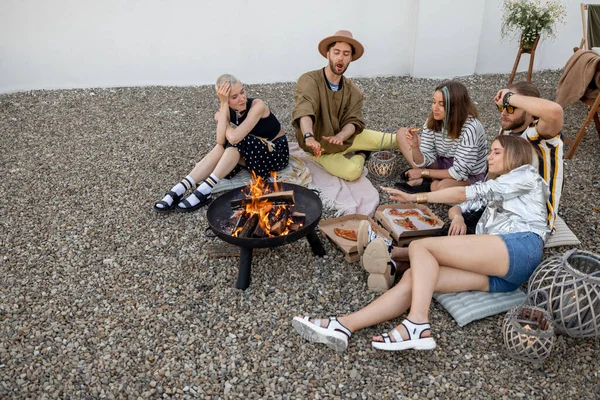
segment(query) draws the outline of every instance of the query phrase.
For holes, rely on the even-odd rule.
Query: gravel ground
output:
[[[438,304],[432,304],[431,322],[438,347],[434,352],[385,353],[371,349],[370,337],[394,326],[398,320],[356,333],[343,355],[303,340],[291,328],[290,319],[299,313],[321,316],[355,311],[376,297],[366,290],[366,274],[359,265],[345,263],[342,253],[324,239],[327,257],[313,257],[306,240],[255,254],[252,285],[245,291],[234,289],[238,258],[208,258],[205,247],[215,241],[204,236],[207,223],[204,210],[191,214],[156,215],[150,208],[213,145],[215,125],[212,118],[217,105],[212,86],[179,88],[161,87],[43,91],[0,95],[0,217],[0,398],[140,398],[155,397],[250,398],[516,398],[598,398],[600,394],[600,369],[596,342],[560,336],[549,359],[539,367],[515,361],[505,355],[501,331],[502,314],[460,328]],[[581,248],[600,253],[600,200],[600,142],[594,130],[589,130],[573,159],[566,162],[566,181],[560,213],[582,242]],[[369,128],[382,130],[423,123],[428,112],[430,97],[439,80],[387,77],[357,80],[366,93],[365,114]],[[499,116],[491,99],[507,80],[507,74],[462,77],[477,104],[489,138],[497,134]],[[290,139],[294,138],[289,124],[293,102],[294,83],[247,86],[250,95],[264,99],[284,124]],[[535,72],[534,80],[546,98],[553,98],[560,71]],[[584,117],[585,108],[577,105],[567,109],[564,133],[573,136]],[[547,249],[545,256],[564,253],[568,248]],[[446,209],[437,209],[444,218]]]

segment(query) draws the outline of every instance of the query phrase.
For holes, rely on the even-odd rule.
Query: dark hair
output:
[[[426,123],[427,128],[438,132],[445,128],[450,139],[457,139],[460,135],[463,126],[469,116],[476,118],[478,117],[477,108],[473,103],[464,84],[455,80],[450,80],[444,82],[434,89],[436,91],[440,91],[444,99],[445,116],[444,120],[440,121],[434,119],[432,110],[429,116]],[[449,99],[446,98],[446,93],[449,93]],[[448,126],[443,126],[446,121]]]
[[[337,42],[331,42],[327,47],[327,52],[334,46],[335,46]],[[342,42],[349,44],[352,50],[352,56],[356,55],[355,54],[355,49],[353,45],[347,42]]]
[[[504,173],[507,173],[518,167],[532,163],[533,151],[534,151],[532,146],[528,140],[516,135],[505,135],[501,134],[494,138],[491,143],[498,141],[504,150],[503,159],[503,164],[505,169]],[[495,178],[498,176],[493,176],[488,173],[488,178]]]
[[[526,81],[520,81],[510,84],[507,89],[521,95],[540,98],[541,96],[539,91],[537,87],[533,83]]]

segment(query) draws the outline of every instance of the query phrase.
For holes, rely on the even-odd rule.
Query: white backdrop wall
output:
[[[397,75],[438,78],[484,73],[502,73],[511,71],[517,48],[516,42],[500,42],[501,0],[305,0],[298,2],[275,0],[102,0],[0,0],[0,93],[34,89],[160,85],[195,85],[212,83],[219,74],[229,71],[249,83],[293,81],[303,72],[321,67],[326,63],[316,50],[319,41],[339,29],[349,29],[366,48],[364,57],[350,66],[347,75],[367,77]],[[535,69],[561,68],[581,39],[581,21],[578,2],[569,1],[568,6],[568,24],[561,26],[557,40],[541,42],[536,54]],[[524,55],[520,70],[526,70],[529,57]]]

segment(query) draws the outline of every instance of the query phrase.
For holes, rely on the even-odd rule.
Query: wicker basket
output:
[[[397,154],[394,153],[393,148],[393,134],[390,134],[390,150],[382,150],[384,139],[387,134],[385,132],[382,136],[379,148],[379,151],[372,153],[367,161],[367,167],[369,172],[369,176],[374,179],[379,181],[383,181],[388,179],[396,173],[399,159]]]
[[[561,256],[553,257],[542,263],[535,271],[529,279],[528,291],[532,304],[547,310],[556,324],[556,331],[574,337],[600,337],[600,256],[590,252],[578,250],[572,250]]]
[[[548,357],[553,347],[555,341],[554,328],[549,314],[543,309],[538,307],[526,305],[520,305],[510,310],[506,315],[504,319],[502,328],[505,346],[510,356],[516,359],[530,362],[539,363]]]

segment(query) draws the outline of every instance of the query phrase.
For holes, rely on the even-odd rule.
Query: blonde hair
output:
[[[531,164],[534,150],[529,141],[519,136],[507,135],[502,135],[502,134],[493,139],[492,143],[497,140],[504,150],[503,159],[503,163],[505,171],[502,173],[507,173],[523,165]],[[488,174],[488,179],[495,179],[499,175]]]
[[[229,82],[232,86],[238,83],[241,83],[236,77],[230,74],[223,74],[217,78],[215,88],[216,86],[216,89],[222,85],[227,82]]]

